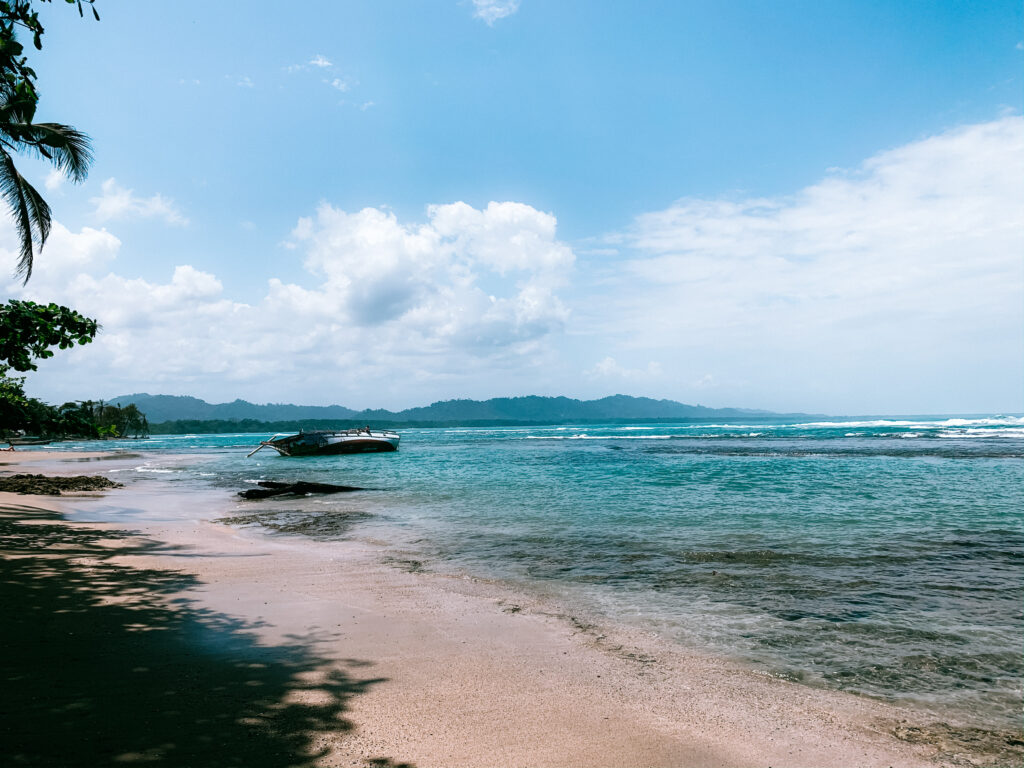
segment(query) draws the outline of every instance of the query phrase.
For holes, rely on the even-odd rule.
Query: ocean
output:
[[[179,435],[101,444],[139,454],[139,463],[116,479],[224,492],[227,522],[281,536],[367,539],[384,544],[386,556],[399,566],[494,579],[562,601],[575,611],[652,632],[687,647],[732,657],[767,673],[814,686],[840,689],[932,712],[951,722],[1000,731],[1020,731],[1024,672],[1024,419],[1020,415],[799,422],[635,424],[403,430],[398,453],[295,459],[280,458],[267,449],[249,459],[245,454],[267,435]],[[366,487],[359,493],[248,502],[229,499],[260,479],[300,479]],[[111,496],[108,519],[130,521]],[[58,450],[96,449],[96,443],[63,443]]]

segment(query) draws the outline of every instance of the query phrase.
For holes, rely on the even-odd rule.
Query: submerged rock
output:
[[[366,490],[359,487],[300,481],[293,483],[286,483],[274,481],[261,481],[257,484],[262,488],[241,491],[237,494],[245,499],[255,500],[284,495],[331,494],[335,493]]]

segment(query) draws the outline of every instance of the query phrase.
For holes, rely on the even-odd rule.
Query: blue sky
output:
[[[560,2],[556,1],[306,2],[287,15],[272,3],[131,3],[105,0],[98,24],[60,5],[44,7],[44,52],[33,55],[43,96],[39,117],[72,123],[92,135],[97,161],[85,185],[46,184],[61,228],[37,262],[39,273],[24,290],[11,281],[7,295],[63,300],[99,316],[106,330],[96,344],[46,362],[29,381],[29,391],[54,400],[146,390],[206,397],[406,408],[436,399],[537,393],[592,397],[620,391],[708,404],[835,412],[1024,411],[1021,65],[1024,61],[1024,19],[1018,2]],[[49,171],[24,159],[24,171],[42,185]]]

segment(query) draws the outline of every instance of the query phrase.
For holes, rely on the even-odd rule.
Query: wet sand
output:
[[[193,521],[133,523],[133,536],[106,524],[61,522],[57,514],[70,500],[0,494],[4,607],[17,619],[6,627],[0,733],[17,765],[98,765],[141,761],[151,765],[602,766],[910,766],[971,763],[961,747],[917,730],[912,714],[863,698],[790,683],[625,630],[594,626],[490,582],[411,572],[385,563],[372,543],[272,538],[207,521],[221,512],[197,508]],[[108,493],[102,503],[159,504],[159,497],[134,495],[131,487]],[[88,515],[89,499],[74,497],[75,520]],[[0,471],[48,471],[7,466]]]
[[[32,450],[24,448],[17,448],[13,451],[7,450],[0,450],[0,467],[5,467],[10,471],[22,471],[27,472],[36,471],[36,465],[45,466],[48,474],[70,474],[74,472],[66,466],[76,461],[98,461],[108,459],[117,460],[125,455],[98,451],[58,451]]]

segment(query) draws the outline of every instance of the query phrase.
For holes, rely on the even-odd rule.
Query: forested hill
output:
[[[317,419],[345,419],[356,418],[357,411],[338,405],[324,406],[301,406],[289,404],[254,404],[244,400],[237,399],[229,403],[212,404],[198,398],[186,396],[154,395],[141,393],[114,397],[108,404],[123,406],[133,402],[144,413],[151,424],[177,420],[202,421],[233,421],[244,420],[267,421],[291,421]]]
[[[616,395],[596,400],[584,401],[563,397],[548,397],[532,396],[490,399],[485,401],[467,400],[452,400],[435,402],[429,406],[407,409],[396,413],[384,410],[364,410],[355,417],[377,420],[416,421],[560,421],[606,419],[685,418],[731,417],[742,415],[769,415],[768,412],[745,409],[715,409],[697,405],[689,405],[669,400],[658,400],[620,395]]]
[[[672,401],[618,395],[587,401],[568,398],[531,396],[510,398],[496,398],[484,401],[468,400],[439,401],[427,406],[395,412],[381,409],[356,411],[339,405],[323,406],[302,406],[290,404],[255,404],[242,400],[219,404],[211,404],[193,397],[143,394],[118,396],[109,402],[115,405],[135,404],[147,417],[152,426],[168,422],[179,422],[186,431],[202,431],[202,423],[208,422],[211,431],[240,431],[241,426],[260,430],[258,423],[273,428],[312,428],[319,423],[328,428],[357,423],[405,425],[551,423],[579,421],[667,419],[705,419],[773,416],[772,412],[737,408],[711,408]]]

